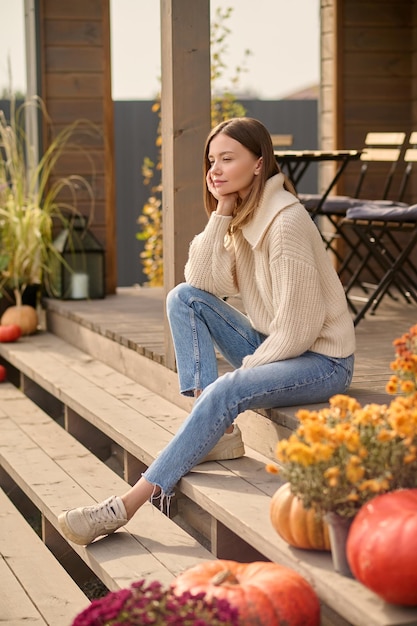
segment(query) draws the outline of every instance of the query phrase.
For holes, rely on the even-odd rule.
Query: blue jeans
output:
[[[253,353],[266,337],[252,328],[247,317],[223,300],[209,293],[183,283],[174,288],[167,296],[167,312],[174,344],[181,394],[194,396],[194,389],[204,390],[196,401],[191,412],[171,441],[143,475],[151,483],[159,486],[165,495],[171,495],[174,486],[180,479],[205,457],[240,413],[250,409],[264,409],[294,405],[305,405],[327,402],[332,395],[345,392],[350,385],[353,373],[354,357],[335,358],[308,351],[298,357],[251,368],[240,368],[242,361],[245,356]],[[236,370],[218,377],[215,347]]]

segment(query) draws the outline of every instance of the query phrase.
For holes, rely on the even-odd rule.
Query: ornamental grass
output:
[[[69,156],[86,159],[93,173],[94,169],[91,157],[80,142],[83,135],[98,135],[94,125],[86,120],[78,120],[58,131],[54,130],[42,99],[35,97],[25,101],[17,108],[15,101],[11,101],[11,120],[7,120],[4,112],[0,109],[0,297],[7,289],[14,293],[16,304],[21,305],[23,294],[27,286],[44,284],[50,291],[51,258],[65,262],[53,244],[55,228],[67,228],[73,215],[79,215],[79,202],[87,202],[90,213],[89,219],[93,218],[94,196],[92,185],[85,178],[77,174],[59,176],[59,160]],[[51,142],[39,157],[30,132],[26,132],[26,120],[32,116],[39,117],[47,127]]]

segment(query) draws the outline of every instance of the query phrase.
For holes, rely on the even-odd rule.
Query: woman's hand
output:
[[[211,172],[209,170],[206,177],[207,186],[209,191],[214,197],[218,202],[216,210],[216,214],[226,216],[232,216],[236,210],[238,198],[238,193],[235,193],[222,195],[221,188],[217,189],[215,183],[212,178]]]

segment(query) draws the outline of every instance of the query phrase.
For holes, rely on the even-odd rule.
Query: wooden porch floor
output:
[[[140,353],[159,363],[165,363],[164,330],[164,288],[131,287],[118,289],[116,294],[108,296],[104,300],[74,301],[47,300],[46,307],[90,329]],[[385,385],[391,374],[390,364],[394,357],[393,340],[401,335],[417,322],[417,305],[407,303],[402,299],[394,300],[386,296],[374,315],[367,315],[356,328],[357,346],[354,377],[351,394],[361,396],[364,392],[368,398],[370,391],[375,395],[375,401],[381,401],[380,394],[385,395]]]

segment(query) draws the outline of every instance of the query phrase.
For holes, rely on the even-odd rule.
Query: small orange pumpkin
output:
[[[238,610],[240,623],[250,626],[284,626],[284,624],[294,626],[318,626],[320,622],[320,603],[316,593],[308,581],[294,570],[272,562],[261,562],[242,563],[226,560],[214,560],[201,563],[181,573],[172,583],[173,592],[179,595],[187,591],[193,595],[204,592],[208,599],[214,598],[227,600],[229,604]]]
[[[273,526],[277,533],[289,544],[293,547],[312,550],[321,550],[330,551],[330,544],[327,524],[319,513],[312,509],[305,509],[301,500],[291,492],[290,483],[284,483],[275,493],[272,498],[270,506],[270,519]]]
[[[5,326],[15,324],[20,327],[22,335],[29,335],[33,334],[37,331],[38,323],[38,316],[36,311],[31,305],[15,305],[7,308],[1,318],[1,324]]]

